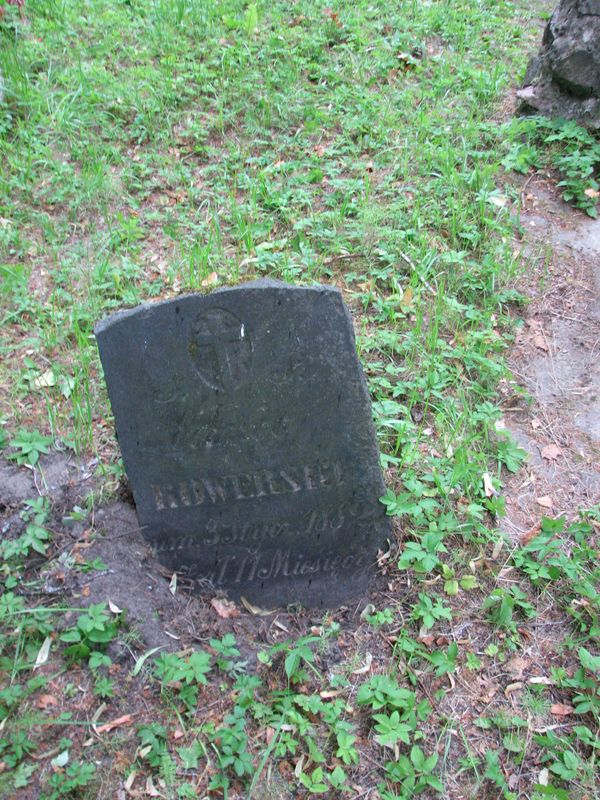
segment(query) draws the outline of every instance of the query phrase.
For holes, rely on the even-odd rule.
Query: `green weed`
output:
[[[558,183],[565,201],[571,202],[595,219],[598,215],[598,201],[600,185],[598,178],[600,167],[600,142],[589,132],[573,121],[535,116],[511,121],[504,126],[507,152],[502,161],[504,168],[527,174],[531,169],[552,168],[557,171],[561,179]]]

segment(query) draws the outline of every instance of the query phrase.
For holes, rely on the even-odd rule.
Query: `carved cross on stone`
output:
[[[229,391],[237,387],[245,378],[250,368],[252,346],[243,322],[228,310],[220,308],[212,308],[198,315],[190,345],[190,352],[199,375],[208,386],[216,390]]]

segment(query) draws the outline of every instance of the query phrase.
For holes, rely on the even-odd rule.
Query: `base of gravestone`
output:
[[[6,540],[21,535],[25,523],[20,515],[24,501],[41,493],[47,496],[51,511],[50,526],[53,534],[52,557],[33,556],[29,564],[30,575],[37,568],[43,568],[43,592],[62,605],[83,608],[100,603],[123,610],[123,625],[116,640],[110,644],[109,655],[115,662],[126,660],[151,648],[160,647],[162,652],[174,651],[234,632],[242,656],[252,669],[256,662],[256,643],[280,641],[290,630],[302,634],[323,623],[323,610],[298,607],[247,608],[243,603],[234,604],[208,586],[188,583],[180,573],[175,577],[159,563],[141,533],[134,506],[123,499],[98,506],[97,499],[103,490],[94,476],[95,462],[79,463],[66,453],[53,453],[42,457],[34,471],[0,458],[0,536]],[[356,598],[354,603],[328,609],[332,618],[344,628],[353,630],[361,624],[360,614],[368,603],[383,608],[388,602],[388,578],[376,572],[367,594]],[[68,516],[76,504],[85,509],[90,492],[95,496],[94,513],[81,520],[74,520]],[[331,666],[342,660],[343,654],[333,639],[326,654]],[[126,486],[118,494],[127,496]]]
[[[99,568],[86,573],[72,588],[77,604],[86,607],[93,604],[110,602],[125,612],[125,636],[131,638],[138,648],[161,647],[161,651],[178,651],[186,644],[235,631],[241,655],[253,664],[255,657],[254,640],[265,641],[274,621],[278,621],[278,631],[307,629],[323,622],[323,609],[307,608],[294,604],[269,608],[259,607],[243,602],[235,603],[208,587],[190,583],[179,573],[175,579],[155,558],[150,547],[141,534],[134,508],[128,502],[116,501],[95,511],[93,543],[85,549],[85,560],[90,563],[96,561]],[[388,578],[376,572],[366,593],[355,598],[354,602],[326,609],[336,621],[352,628],[361,623],[360,614],[369,602],[381,608],[387,603]]]
[[[108,568],[98,576],[94,575],[92,580],[94,603],[102,595],[120,598],[130,608],[129,613],[133,620],[139,621],[152,642],[155,638],[152,625],[146,626],[149,620],[166,613],[180,611],[173,604],[173,596],[168,589],[175,573],[179,594],[188,606],[194,597],[202,598],[201,603],[210,603],[215,597],[222,597],[243,607],[245,603],[259,608],[263,611],[271,610],[275,613],[287,608],[306,608],[308,612],[334,611],[342,607],[361,607],[373,601],[372,593],[385,589],[385,580],[374,564],[372,569],[357,578],[353,592],[349,593],[347,586],[341,586],[339,592],[331,584],[327,588],[327,603],[314,603],[314,593],[310,593],[309,602],[302,602],[302,598],[291,583],[288,598],[282,598],[280,588],[272,595],[267,591],[246,597],[240,592],[222,590],[207,581],[188,579],[183,571],[174,570],[157,559],[152,547],[143,537],[128,484],[126,480],[118,488],[119,500],[97,510],[94,520],[96,534],[90,550],[86,552],[86,559],[99,558]],[[133,597],[130,586],[140,587]],[[149,580],[149,589],[144,587]]]

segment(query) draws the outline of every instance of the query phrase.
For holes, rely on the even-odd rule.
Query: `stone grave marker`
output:
[[[260,280],[204,295],[189,295],[116,313],[99,323],[95,331],[124,461],[143,534],[165,566],[263,607],[299,603],[312,607],[333,607],[364,593],[379,549],[390,534],[390,521],[378,499],[384,491],[367,387],[356,353],[352,321],[338,290],[323,286],[302,288],[271,280]]]

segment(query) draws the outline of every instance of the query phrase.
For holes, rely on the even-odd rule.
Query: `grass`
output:
[[[105,481],[119,479],[118,452],[92,331],[97,320],[117,307],[260,276],[339,285],[353,311],[360,355],[369,379],[388,490],[383,500],[390,514],[402,520],[401,542],[381,560],[391,588],[386,601],[353,624],[363,644],[348,645],[347,632],[334,617],[273,647],[259,647],[257,664],[245,665],[234,636],[179,655],[144,651],[132,641],[136,661],[124,667],[107,654],[108,644],[128,636],[125,615],[100,605],[77,611],[45,594],[43,557],[74,573],[94,567],[77,561],[52,533],[52,510],[35,499],[23,508],[22,533],[0,545],[5,589],[0,601],[0,790],[44,797],[115,797],[122,788],[162,797],[414,797],[597,798],[598,706],[598,508],[567,520],[542,522],[541,535],[523,549],[504,541],[494,527],[504,510],[503,479],[520,468],[524,453],[501,429],[500,380],[519,392],[504,364],[523,299],[511,286],[521,262],[511,243],[513,190],[501,183],[500,165],[527,169],[544,158],[540,139],[565,130],[529,123],[502,124],[499,104],[523,71],[525,54],[536,45],[537,26],[528,7],[502,0],[335,4],[190,0],[29,0],[23,15],[9,7],[0,23],[0,66],[6,87],[0,111],[0,415],[6,456],[29,465],[51,444],[98,457]],[[583,164],[576,147],[595,146],[570,128],[568,145],[555,145],[554,167],[572,169],[569,187],[591,210],[595,150]],[[128,717],[133,695],[144,696],[145,712],[102,735],[93,732],[97,720]]]

